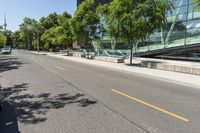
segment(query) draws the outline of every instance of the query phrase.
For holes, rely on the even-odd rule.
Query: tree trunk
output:
[[[112,39],[111,44],[111,49],[114,50],[116,46],[117,40],[118,39]]]
[[[131,48],[130,57],[130,65],[132,65],[133,53],[133,44],[131,44]]]

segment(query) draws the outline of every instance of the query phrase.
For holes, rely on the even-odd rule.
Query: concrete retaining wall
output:
[[[80,57],[85,58],[86,56],[87,55],[83,55],[79,52],[73,52],[73,56],[76,57]]]
[[[159,62],[147,61],[142,61],[141,64],[142,67],[146,67],[156,69],[165,70],[179,72],[191,74],[200,75],[200,67],[187,66],[177,65],[179,64],[175,65],[177,64],[171,64]]]
[[[96,56],[95,59],[96,60],[104,61],[116,63],[124,63],[124,59],[122,58],[118,58],[108,57],[104,57]]]

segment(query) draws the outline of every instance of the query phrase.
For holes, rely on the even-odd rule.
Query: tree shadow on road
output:
[[[29,85],[30,84],[20,84],[10,87],[4,88],[3,91],[3,99],[9,100],[15,107],[16,109],[17,115],[19,119],[18,119],[21,123],[28,124],[35,124],[46,121],[48,118],[44,116],[51,110],[53,110],[63,108],[67,105],[72,104],[77,104],[78,107],[87,107],[91,105],[93,105],[97,103],[97,101],[89,99],[83,94],[81,94],[77,93],[72,95],[67,93],[65,94],[52,95],[51,93],[42,93],[38,95],[33,95],[27,92]]]
[[[20,133],[18,128],[17,115],[13,106],[8,102],[4,102],[2,103],[4,108],[3,109],[1,113],[0,111],[0,132],[3,133]]]
[[[14,69],[18,69],[22,64],[27,64],[27,62],[23,62],[18,60],[19,59],[11,56],[1,56],[0,59],[0,73],[5,71],[9,71]]]

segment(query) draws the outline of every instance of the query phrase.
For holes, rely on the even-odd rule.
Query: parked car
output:
[[[2,54],[11,54],[11,46],[5,46],[2,50]]]

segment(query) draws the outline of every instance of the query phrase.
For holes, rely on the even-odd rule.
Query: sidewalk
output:
[[[123,72],[132,73],[133,75],[136,74],[139,76],[141,76],[155,79],[162,80],[169,82],[177,83],[183,85],[193,87],[200,88],[200,76],[196,75],[189,74],[163,70],[153,69],[135,66],[129,66],[128,61],[125,62],[127,63],[120,64],[108,62],[101,61],[95,60],[91,60],[83,58],[74,57],[70,56],[64,56],[64,54],[59,54],[43,52],[40,52],[39,54],[43,54],[47,55],[52,57],[59,58],[76,62],[87,64],[110,69]],[[29,52],[37,54],[39,53],[33,51],[29,51]],[[187,64],[187,63],[182,62],[182,63]],[[172,62],[174,62],[173,60]],[[181,63],[180,61],[179,63]]]

